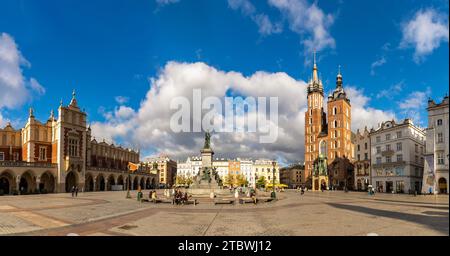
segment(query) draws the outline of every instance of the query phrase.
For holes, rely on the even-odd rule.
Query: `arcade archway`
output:
[[[66,175],[65,186],[66,192],[71,192],[72,188],[73,187],[78,185],[77,180],[76,174],[72,171],[71,171]]]
[[[106,188],[105,179],[103,176],[104,175],[98,175],[96,181],[96,187],[97,185],[96,191],[105,191]]]
[[[40,192],[43,193],[53,193],[55,189],[55,179],[53,175],[49,172],[45,172],[41,177],[39,187]]]
[[[0,178],[0,195],[5,195],[12,194],[12,192],[14,188],[14,176],[10,173],[8,171],[4,171],[6,172],[1,173]]]
[[[135,177],[133,183],[133,188],[131,189],[136,190],[137,190],[139,185],[139,182],[138,177]]]
[[[21,175],[19,184],[19,188],[20,194],[28,194],[33,192],[36,187],[35,184],[34,178],[30,171],[28,171]]]
[[[94,180],[91,174],[87,174],[85,180],[85,190],[86,192],[90,192],[94,191],[95,187],[94,189]]]
[[[111,191],[112,190],[112,186],[115,185],[115,180],[113,175],[110,175],[107,179],[107,191]]]

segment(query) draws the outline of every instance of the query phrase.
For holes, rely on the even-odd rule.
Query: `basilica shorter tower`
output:
[[[327,114],[324,110],[324,90],[322,82],[318,75],[318,69],[314,53],[314,61],[312,77],[308,83],[307,92],[307,110],[305,114],[305,153],[304,157],[305,163],[305,176],[306,180],[311,179],[313,190],[319,190],[323,187],[328,187],[330,182],[327,168],[330,163],[339,158],[352,159],[353,146],[351,138],[351,105],[343,87],[343,78],[340,69],[336,78],[336,87],[332,93],[328,96],[327,107]]]

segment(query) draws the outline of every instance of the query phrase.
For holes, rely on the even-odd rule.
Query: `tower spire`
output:
[[[342,87],[342,82],[343,84],[342,80],[341,67],[341,65],[338,65],[338,74],[336,78],[336,88],[338,88]]]
[[[315,48],[313,54],[314,58],[313,56],[314,61],[313,70],[313,83],[316,82],[318,83],[319,82],[318,71],[316,60],[316,51]]]

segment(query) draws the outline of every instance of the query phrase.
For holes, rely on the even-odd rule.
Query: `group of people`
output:
[[[184,192],[184,194],[181,190],[177,189],[174,192],[173,196],[173,200],[174,204],[180,205],[178,204],[184,204],[189,200],[189,196],[187,192]]]
[[[73,197],[77,197],[78,196],[78,192],[79,190],[78,186],[73,186],[71,190],[72,196]]]

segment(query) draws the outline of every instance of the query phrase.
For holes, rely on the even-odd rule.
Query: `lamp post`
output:
[[[271,195],[271,197],[275,199],[276,198],[275,187],[275,172],[276,162],[274,161],[272,161],[273,171],[273,175],[272,179],[273,187]]]

